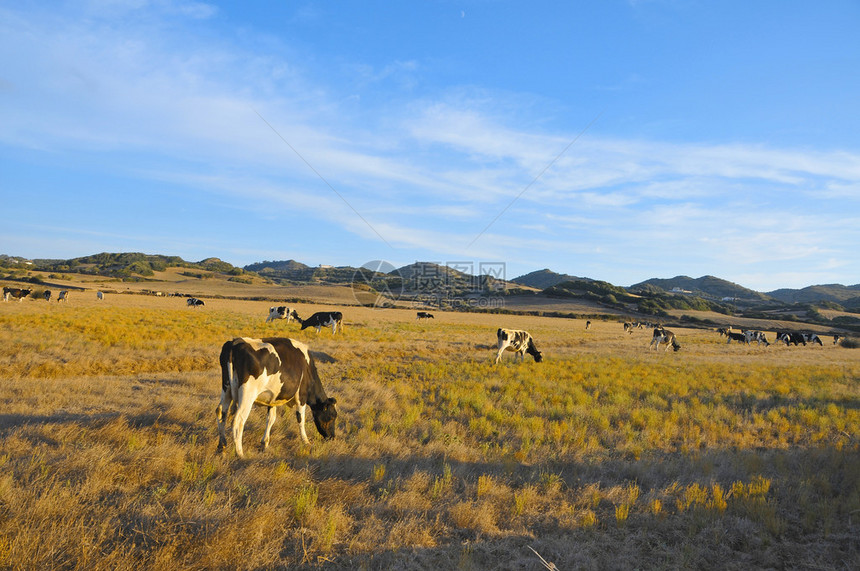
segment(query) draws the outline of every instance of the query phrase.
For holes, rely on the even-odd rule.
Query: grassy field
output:
[[[83,293],[64,304],[34,301],[0,304],[0,569],[290,569],[299,568],[388,569],[541,569],[531,547],[560,569],[738,569],[761,568],[852,569],[860,564],[860,351],[831,345],[802,347],[728,345],[713,331],[673,328],[683,347],[678,353],[647,351],[651,332],[624,333],[620,322],[596,320],[587,332],[582,320],[437,312],[435,321],[416,323],[413,311],[344,307],[346,330],[335,337],[282,322],[264,323],[269,303],[211,299],[203,309],[186,308],[183,299],[111,294],[102,303]],[[232,447],[217,455],[216,407],[220,390],[219,347],[229,337],[291,335],[339,360],[319,367],[324,386],[340,407],[337,439],[325,442],[309,427],[312,446],[302,446],[292,414],[281,414],[265,454],[256,446],[264,429],[264,411],[255,408],[245,431],[246,461],[238,460]],[[494,367],[496,327],[528,328],[546,360],[513,364],[510,352]],[[295,304],[300,314],[335,307]]]

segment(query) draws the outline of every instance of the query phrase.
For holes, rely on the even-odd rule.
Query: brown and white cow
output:
[[[220,403],[216,410],[219,430],[219,441],[218,450],[222,451],[227,444],[225,426],[228,415],[234,413],[232,433],[237,455],[243,458],[242,438],[245,423],[255,402],[268,408],[266,431],[261,443],[264,450],[268,447],[271,429],[276,419],[276,406],[287,405],[294,407],[302,441],[310,445],[305,428],[306,410],[310,407],[314,422],[320,434],[327,439],[334,438],[337,413],[336,400],[327,396],[322,386],[314,359],[305,344],[289,338],[236,338],[223,344],[220,356],[220,363],[222,371],[222,390]]]
[[[653,335],[651,343],[649,345],[649,351],[653,345],[656,351],[659,349],[660,344],[665,343],[667,352],[670,346],[677,352],[681,347],[676,338],[674,333],[661,327],[658,327],[653,330]]]
[[[3,287],[3,298],[4,302],[9,301],[10,297],[16,299],[20,302],[25,298],[31,294],[32,290],[30,289],[23,289],[8,287]]]
[[[69,291],[67,290],[62,290],[61,292],[60,290],[57,300],[59,302],[66,302],[69,296]]]
[[[291,308],[286,306],[274,306],[269,308],[269,314],[266,320],[266,323],[279,319],[285,319],[288,323],[297,317],[297,313]]]
[[[542,353],[537,350],[535,343],[530,334],[526,331],[499,328],[497,332],[498,352],[494,363],[499,363],[503,353],[506,350],[515,352],[514,361],[518,354],[521,361],[524,361],[524,355],[527,353],[533,356],[535,362],[542,362]]]

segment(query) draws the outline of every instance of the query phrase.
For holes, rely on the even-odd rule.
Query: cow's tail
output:
[[[222,415],[232,414],[237,404],[235,396],[232,391],[231,383],[233,375],[233,349],[236,339],[225,342],[222,347],[219,359],[222,375],[222,398],[216,410],[216,416],[219,421],[224,417]],[[229,395],[229,400],[230,404],[227,410],[223,410],[223,394]]]

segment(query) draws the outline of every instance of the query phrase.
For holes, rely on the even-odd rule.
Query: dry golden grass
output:
[[[647,351],[651,332],[624,333],[620,323],[596,320],[588,332],[580,320],[437,312],[435,321],[417,323],[413,311],[341,307],[347,326],[342,334],[298,330],[297,324],[264,323],[270,303],[213,299],[200,309],[186,308],[184,299],[113,295],[101,302],[82,294],[65,305],[34,301],[0,304],[0,379],[4,386],[0,416],[0,567],[12,569],[128,569],[427,568],[500,569],[540,568],[528,545],[561,568],[852,568],[860,559],[860,351],[838,347],[731,346],[712,331],[673,328],[684,348],[679,353]],[[281,415],[266,453],[253,446],[264,430],[264,413],[255,409],[246,428],[247,461],[239,461],[231,449],[219,456],[214,412],[221,383],[216,359],[222,341],[235,336],[292,335],[339,360],[319,367],[328,393],[339,398],[338,438],[302,446],[292,416]],[[529,329],[546,361],[493,365],[496,327]],[[336,306],[294,304],[302,315]]]

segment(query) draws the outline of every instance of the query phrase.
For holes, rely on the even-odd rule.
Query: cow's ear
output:
[[[337,401],[336,400],[334,397],[330,397],[329,399],[328,397],[328,403],[332,405],[335,405]]]

